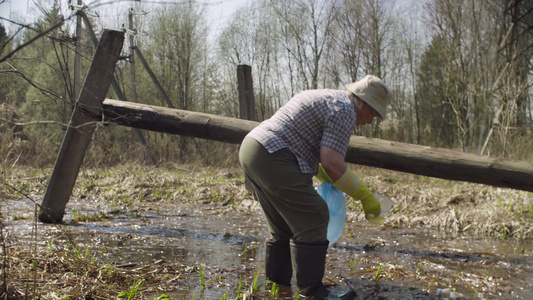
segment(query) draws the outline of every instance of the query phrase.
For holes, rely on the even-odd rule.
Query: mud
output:
[[[258,205],[245,190],[242,178],[236,173],[219,172],[195,174],[196,180],[185,183],[182,175],[156,176],[138,181],[129,172],[116,174],[110,171],[99,175],[86,172],[68,205],[63,225],[44,224],[34,221],[35,205],[33,201],[21,196],[2,201],[3,222],[13,247],[37,247],[49,252],[62,252],[74,243],[100,265],[111,265],[125,273],[152,275],[140,289],[135,299],[154,299],[166,295],[173,299],[225,299],[245,298],[268,299],[295,299],[296,288],[273,294],[271,289],[266,288],[264,274],[264,241],[266,237],[266,225]],[[368,225],[356,209],[350,209],[342,237],[328,251],[326,274],[323,281],[340,289],[351,288],[356,291],[358,299],[441,299],[436,295],[437,289],[451,288],[461,297],[471,299],[528,299],[533,293],[533,244],[529,238],[513,238],[508,235],[478,235],[468,231],[442,230],[448,226],[426,226],[412,222],[408,224],[397,215],[382,226]],[[39,203],[41,195],[39,188],[29,189],[29,197]],[[390,214],[399,214],[403,209],[397,206]]]

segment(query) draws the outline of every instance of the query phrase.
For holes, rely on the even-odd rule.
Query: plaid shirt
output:
[[[296,155],[302,173],[316,174],[320,158],[320,146],[326,146],[346,156],[349,139],[355,128],[356,115],[354,105],[349,92],[341,90],[322,89],[304,91],[296,95],[269,119],[264,121],[246,136],[253,138],[263,145],[270,154],[282,148],[288,148]]]

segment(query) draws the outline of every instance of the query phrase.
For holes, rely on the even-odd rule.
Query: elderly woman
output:
[[[375,76],[369,75],[358,81],[347,85],[345,90],[323,89],[303,91],[292,98],[269,119],[264,121],[247,135],[243,141],[240,149],[239,158],[246,177],[252,184],[254,197],[259,201],[266,217],[270,235],[266,243],[265,271],[267,279],[277,284],[289,286],[294,271],[300,295],[318,299],[330,297],[332,292],[322,284],[322,279],[324,275],[326,254],[328,245],[327,234],[329,215],[326,203],[316,191],[313,185],[313,176],[316,175],[322,181],[331,181],[333,185],[354,198],[361,201],[366,218],[371,221],[380,215],[380,202],[344,163],[350,137],[354,131],[356,125],[369,124],[376,117],[384,118],[391,95],[391,91],[383,81]]]

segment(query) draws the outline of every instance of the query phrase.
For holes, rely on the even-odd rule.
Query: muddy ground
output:
[[[40,204],[51,170],[17,169],[2,168],[0,192],[2,219],[2,250],[1,299],[294,299],[295,287],[290,290],[266,288],[264,274],[264,245],[266,226],[260,210],[245,188],[241,171],[237,168],[227,169],[191,165],[154,168],[130,165],[108,169],[84,169],[80,172],[73,195],[67,206],[63,224],[44,224],[36,221],[36,203]],[[375,192],[387,196],[395,203],[386,223],[381,226],[370,225],[364,219],[359,206],[349,202],[345,229],[340,239],[328,252],[325,283],[356,290],[358,299],[438,299],[437,289],[451,288],[459,298],[478,299],[528,299],[533,293],[533,195],[526,192],[461,182],[449,181],[357,166],[352,167]]]

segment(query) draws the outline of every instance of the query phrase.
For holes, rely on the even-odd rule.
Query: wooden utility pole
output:
[[[470,154],[446,149],[422,146],[356,136],[352,136],[349,145],[346,157],[346,161],[351,163],[446,179],[480,183],[494,186],[511,188],[533,192],[533,164],[528,162]],[[237,119],[208,114],[126,102],[116,100],[106,99],[103,105],[104,120],[122,125],[155,131],[196,137],[230,143],[239,144],[248,132],[258,125],[258,122]]]
[[[241,119],[256,121],[255,106],[255,100],[254,96],[252,75],[251,70],[251,66],[245,65],[238,65],[237,68],[238,90],[239,98],[239,115]],[[252,193],[253,189],[251,182],[245,177],[245,188]]]
[[[135,52],[151,79],[154,84],[160,92],[165,102],[169,108],[175,108],[170,99],[168,95],[162,86],[146,60],[139,49],[135,46]],[[199,154],[205,159],[207,159],[206,155],[205,154],[200,147],[196,139],[192,138],[191,139],[195,146]]]
[[[237,70],[238,85],[239,101],[239,110],[241,119],[256,121],[255,106],[255,102],[253,88],[253,83],[251,70],[251,66],[245,65],[238,65]]]
[[[97,118],[101,113],[101,107],[114,75],[115,67],[123,45],[124,33],[119,31],[104,30],[94,56],[79,97],[75,103],[75,107],[49,182],[41,206],[39,217],[41,221],[46,223],[61,222],[63,217],[65,208],[73,189],[86,149],[89,144],[97,122]]]
[[[130,68],[131,90],[130,101],[137,102],[136,85],[135,60],[135,48],[134,39],[136,31],[133,25],[133,18],[134,12],[132,7],[128,14],[129,28],[129,56]],[[152,164],[157,165],[157,162],[147,145],[146,139],[145,139],[143,134],[139,131],[134,131],[135,134],[138,140],[144,147],[147,155]]]
[[[78,97],[81,89],[81,61],[80,56],[81,58],[80,51],[81,40],[82,26],[82,12],[81,8],[83,3],[82,4],[82,0],[78,0],[77,2],[78,8],[74,8],[77,10],[76,17],[76,32],[75,47],[74,70],[74,86],[72,90],[72,103],[74,103]]]
[[[133,8],[130,8],[130,10],[128,14],[128,20],[130,33],[129,36],[129,50],[130,74],[131,86],[130,88],[131,92],[130,97],[130,101],[135,102],[137,102],[136,91],[135,65],[135,53],[134,48],[135,50],[134,41],[135,31],[133,25]]]
[[[158,163],[149,148],[142,132],[137,128],[132,128],[133,132],[135,135],[137,140],[145,149],[148,159],[155,165]],[[90,22],[85,13],[80,12],[81,15],[86,27],[89,36],[95,47],[98,45],[98,40]],[[127,98],[121,89],[116,79],[115,80],[114,76],[111,84],[113,89],[117,95],[120,100],[127,101]]]
[[[160,92],[166,104],[169,108],[175,108],[166,92],[162,86],[146,60],[139,49],[135,47],[135,52],[140,60],[151,79],[154,84]]]

